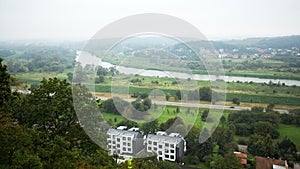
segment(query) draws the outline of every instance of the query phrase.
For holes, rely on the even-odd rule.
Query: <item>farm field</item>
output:
[[[273,85],[265,84],[247,83],[227,82],[226,85],[227,92],[226,93],[226,99],[228,106],[233,98],[238,98],[242,105],[247,105],[264,106],[267,104],[273,103],[278,106],[275,108],[281,108],[290,109],[297,108],[300,104],[300,87],[296,86],[286,86],[274,84]],[[129,94],[132,94],[136,92],[149,92],[153,89],[159,89],[174,96],[179,87],[183,90],[191,90],[191,88],[186,87],[186,89],[183,85],[173,84],[176,79],[164,77],[156,77],[136,76],[120,75],[117,77],[113,77],[115,81],[124,86],[129,86]],[[28,85],[33,84],[38,84],[42,77],[48,78],[53,77],[57,77],[61,79],[67,79],[67,72],[70,72],[72,70],[67,70],[62,73],[20,73],[15,75],[16,78]],[[111,93],[112,77],[107,76],[103,83],[95,84],[95,88],[91,91],[106,93]],[[210,87],[211,83],[208,81],[197,81],[198,87]],[[130,83],[131,78],[140,79],[141,82],[135,83]],[[120,92],[121,91],[126,88],[119,87]],[[171,96],[170,101],[176,101]],[[87,87],[91,87],[92,85],[86,84]],[[218,91],[218,88],[213,90]]]

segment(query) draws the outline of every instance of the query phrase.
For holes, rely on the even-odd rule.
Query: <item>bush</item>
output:
[[[247,143],[246,139],[242,138],[239,138],[238,140],[238,144],[243,145],[247,145]]]

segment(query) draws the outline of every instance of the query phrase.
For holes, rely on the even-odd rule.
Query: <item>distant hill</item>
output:
[[[300,35],[295,35],[293,36],[271,37],[251,38],[249,38],[241,40],[237,40],[219,41],[215,41],[213,42],[216,48],[231,48],[235,47],[237,48],[246,47],[250,47],[269,48],[277,48],[275,49],[284,48],[290,48],[295,47],[300,48]]]
[[[291,49],[292,47],[296,47],[300,49],[300,35],[296,35],[292,36],[272,37],[266,37],[250,38],[238,40],[215,41],[189,41],[185,43],[178,43],[174,45],[168,47],[169,50],[174,51],[175,51],[180,48],[187,48],[187,46],[185,45],[192,46],[201,46],[206,48],[210,48],[213,47],[216,49],[220,49],[222,48],[228,50],[236,49],[245,50],[245,48],[250,47],[266,48],[283,49]],[[186,51],[181,51],[181,55],[182,54]]]

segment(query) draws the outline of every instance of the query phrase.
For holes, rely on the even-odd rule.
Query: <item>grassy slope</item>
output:
[[[300,127],[297,127],[293,125],[280,124],[279,130],[280,134],[280,137],[281,139],[285,137],[286,136],[292,140],[296,145],[297,146],[297,150],[300,151]]]

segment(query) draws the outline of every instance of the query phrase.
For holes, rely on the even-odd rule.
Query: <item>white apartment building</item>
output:
[[[127,127],[125,126],[120,126],[116,129],[110,128],[107,132],[108,136],[107,141],[108,145],[107,146],[110,155],[116,154],[125,158],[131,157],[135,154],[142,150],[143,148],[144,141],[143,136],[139,131],[138,133],[139,128],[132,128],[126,131]]]
[[[164,160],[181,162],[185,151],[186,151],[186,142],[183,137],[182,137],[177,133],[171,133],[170,135],[166,135],[168,134],[164,132],[158,132],[155,134],[148,134],[146,141],[146,151],[149,152],[155,152],[157,155],[158,160]]]

